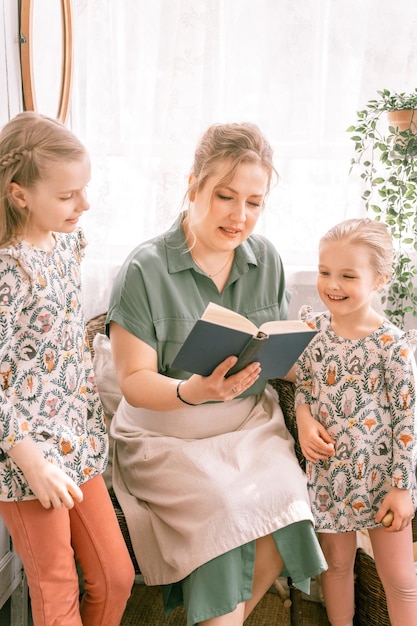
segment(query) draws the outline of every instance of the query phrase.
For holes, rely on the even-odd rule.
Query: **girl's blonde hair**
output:
[[[362,246],[368,249],[370,262],[377,277],[391,276],[393,261],[393,242],[386,225],[369,218],[355,218],[341,222],[333,227],[319,240],[319,249],[324,242],[343,240],[355,245]]]
[[[51,165],[61,161],[73,161],[80,160],[86,153],[86,149],[76,136],[59,121],[34,112],[27,111],[19,114],[4,126],[0,134],[0,246],[5,246],[15,241],[17,236],[23,232],[29,216],[28,209],[17,206],[11,197],[10,190],[11,183],[15,182],[25,188],[31,188],[48,175],[48,169]]]

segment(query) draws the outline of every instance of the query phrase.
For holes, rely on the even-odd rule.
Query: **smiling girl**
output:
[[[69,130],[57,121],[32,112],[18,114],[0,133],[0,473],[0,512],[24,566],[30,593],[34,626],[76,626],[119,625],[133,581],[133,568],[102,475],[107,462],[108,442],[102,411],[94,378],[81,304],[80,283],[80,264],[86,242],[77,224],[82,214],[89,209],[85,188],[90,179],[90,162],[85,148]],[[80,588],[76,562],[80,567],[84,581],[84,595],[79,603]]]
[[[383,317],[373,306],[375,294],[388,282],[392,270],[393,250],[392,240],[384,224],[365,218],[348,220],[333,227],[320,241],[317,286],[320,297],[328,310],[324,313],[313,313],[310,307],[303,307],[300,317],[319,331],[297,362],[296,412],[300,444],[307,461],[308,486],[319,538],[329,566],[321,578],[328,616],[332,626],[351,626],[354,613],[354,567],[357,530],[368,529],[377,569],[385,590],[390,620],[393,626],[417,626],[417,586],[412,549],[411,521],[417,504],[416,479],[417,444],[416,394],[417,370],[413,353],[417,338],[417,330],[403,332]],[[387,513],[392,521],[385,522]]]

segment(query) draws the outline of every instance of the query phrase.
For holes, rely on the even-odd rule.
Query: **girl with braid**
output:
[[[32,112],[18,114],[0,132],[0,421],[0,512],[23,564],[29,587],[34,625],[97,626],[117,626],[120,622],[133,582],[134,571],[102,475],[107,462],[108,440],[94,377],[80,298],[80,263],[86,243],[78,223],[83,212],[89,209],[85,190],[90,178],[90,162],[84,146],[66,127],[57,121]],[[77,563],[83,576],[84,592],[80,602]]]

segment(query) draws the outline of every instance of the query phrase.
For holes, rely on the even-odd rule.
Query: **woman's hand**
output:
[[[226,378],[227,372],[234,366],[237,361],[237,357],[233,356],[228,358],[224,361],[214,370],[210,376],[204,377],[196,374],[192,376],[181,385],[181,396],[190,403],[199,404],[210,401],[226,401],[234,399],[245,391],[254,384],[259,377],[261,369],[260,364],[256,362],[250,364],[237,373]]]
[[[127,402],[136,407],[142,407],[160,411],[178,409],[181,403],[177,396],[176,390],[179,381],[158,373],[158,360],[156,351],[151,347],[114,322],[110,322],[110,333],[112,353],[115,369],[122,392]],[[227,401],[235,398],[248,389],[259,377],[261,369],[259,363],[252,363],[239,372],[226,378],[226,374],[237,361],[237,356],[231,356],[224,360],[210,375],[205,377],[195,374],[181,384],[180,395],[186,403],[195,405],[211,401]]]
[[[382,522],[383,519],[388,512],[392,513],[393,517],[390,525],[385,527],[386,532],[397,532],[402,530],[410,524],[414,516],[414,509],[411,497],[410,490],[406,489],[400,489],[396,487],[392,487],[384,499],[375,518],[376,523]]]
[[[308,404],[297,406],[296,414],[297,418],[298,436],[302,452],[306,459],[316,464],[320,460],[324,460],[335,454],[334,441],[324,427],[316,420],[312,416]]]
[[[64,506],[68,509],[73,508],[75,502],[81,502],[83,498],[83,494],[81,490],[73,480],[62,470],[51,462],[47,461],[39,451],[30,436],[27,436],[13,448],[9,451],[9,455],[20,468],[24,474],[30,488],[41,504],[44,508],[48,509],[52,507],[58,509]]]

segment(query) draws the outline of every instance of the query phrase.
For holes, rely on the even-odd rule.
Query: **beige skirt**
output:
[[[123,399],[111,423],[111,434],[114,440],[113,485],[126,519],[137,559],[146,583],[150,585],[168,584],[182,579],[204,563],[232,549],[298,521],[312,519],[304,474],[301,470],[294,453],[293,440],[286,427],[275,391],[268,387],[264,394],[223,403],[206,404],[168,412],[158,412],[132,407]]]

